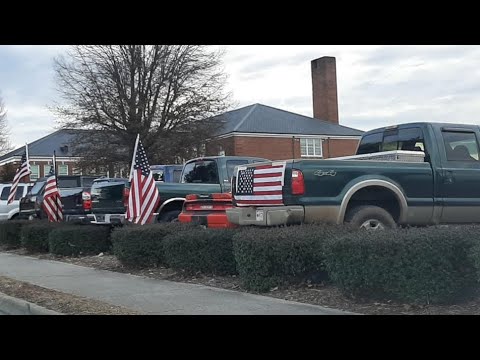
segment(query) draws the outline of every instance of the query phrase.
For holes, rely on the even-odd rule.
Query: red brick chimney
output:
[[[322,57],[311,61],[312,78],[313,110],[313,117],[324,120],[337,124],[339,123],[338,114],[337,84],[336,77],[336,61],[335,57]]]

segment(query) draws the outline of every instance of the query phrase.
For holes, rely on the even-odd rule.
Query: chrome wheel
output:
[[[375,219],[369,219],[362,223],[362,224],[360,227],[360,228],[368,230],[385,230],[385,227],[379,220]]]

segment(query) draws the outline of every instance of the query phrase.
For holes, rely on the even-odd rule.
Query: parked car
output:
[[[64,221],[83,220],[85,215],[91,213],[91,202],[90,189],[93,182],[99,176],[91,176],[74,175],[70,176],[57,176],[58,186],[63,206]],[[19,217],[25,219],[32,219],[36,218],[41,219],[47,217],[42,206],[45,186],[47,181],[47,177],[42,177],[36,181],[34,185],[24,198],[20,199],[20,210]]]
[[[7,203],[10,192],[11,187],[12,183],[4,183],[0,185],[0,220],[11,220],[17,218],[19,213],[19,205],[20,199],[26,195],[33,185],[32,183],[20,183],[18,184],[14,200],[12,203],[8,204]]]
[[[160,197],[160,201],[159,208],[155,211],[158,222],[168,222],[176,220],[181,212],[187,195],[192,194],[201,194],[224,193],[231,191],[231,180],[235,166],[250,163],[267,160],[262,158],[231,156],[214,156],[193,159],[186,162],[182,171],[180,183],[156,182]],[[128,197],[129,186],[125,186],[123,192],[119,191],[121,185],[113,181],[111,184],[105,184],[104,192],[113,194],[109,198],[98,197],[93,204],[93,214],[97,212],[96,208],[103,209],[111,208],[110,214],[126,214],[126,200]],[[108,187],[118,188],[110,191]],[[109,207],[114,204],[115,209]],[[124,221],[124,215],[121,220]]]
[[[403,225],[419,225],[461,223],[480,223],[480,162],[479,155],[480,127],[476,125],[429,123],[410,123],[373,130],[363,134],[355,156],[322,160],[294,159],[284,162],[283,186],[274,200],[263,200],[262,204],[255,204],[256,199],[249,204],[244,201],[245,188],[239,189],[237,185],[238,174],[242,171],[242,182],[251,181],[255,174],[239,168],[233,180],[234,187],[232,193],[235,207],[226,210],[228,219],[232,224],[267,226],[314,222],[349,223],[361,228],[379,229]],[[265,162],[263,166],[272,166],[273,162]],[[246,169],[255,167],[247,164]]]

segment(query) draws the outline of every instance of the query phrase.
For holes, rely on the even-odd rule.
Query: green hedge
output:
[[[328,245],[326,249],[326,265],[333,282],[348,295],[379,299],[386,298],[414,303],[447,303],[464,298],[476,289],[475,266],[471,253],[479,236],[479,228],[466,226],[458,227],[444,227],[415,228],[384,231],[373,231],[350,234]]]
[[[62,224],[47,222],[49,221],[36,221],[21,227],[20,238],[21,246],[30,252],[48,252],[48,240],[50,232],[60,227]]]
[[[234,235],[233,242],[234,255],[237,264],[237,268],[245,288],[257,291],[265,291],[284,283],[300,282],[312,275],[321,275],[324,271],[324,249],[325,243],[354,230],[350,228],[323,224],[306,225],[275,228],[246,228]]]
[[[162,243],[164,237],[170,234],[194,229],[194,225],[177,223],[161,223],[163,224],[139,225],[129,225],[113,230],[112,235],[113,253],[122,264],[129,267],[139,268],[152,267],[164,264],[164,253]]]
[[[5,248],[10,249],[18,248],[21,246],[20,235],[21,230],[22,226],[31,223],[26,220],[10,220],[8,221],[4,221],[0,222],[0,245],[3,245]]]
[[[163,241],[165,261],[171,268],[184,270],[190,273],[200,272],[218,274],[236,274],[236,268],[235,259],[233,255],[232,238],[236,231],[232,229],[203,229],[201,228],[195,231],[176,233],[166,236]]]
[[[110,227],[98,225],[70,225],[68,226],[62,226],[50,232],[48,240],[49,251],[54,254],[68,256],[89,255],[98,254],[98,253],[107,251],[111,248],[110,235]]]
[[[469,257],[473,264],[475,268],[477,277],[477,282],[480,283],[480,240],[476,241],[470,251],[470,255]],[[480,236],[480,228],[478,228],[479,238]]]

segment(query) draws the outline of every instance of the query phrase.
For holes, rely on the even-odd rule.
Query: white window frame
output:
[[[323,156],[323,143],[321,138],[300,138],[300,145],[301,157],[309,157],[322,158]],[[308,147],[309,144],[313,144],[313,150],[314,150],[313,154],[309,154]],[[306,154],[303,154],[301,148],[302,150],[302,144],[306,144],[305,145]],[[318,140],[320,145],[319,146],[319,147],[315,146],[315,141]]]
[[[64,175],[62,176],[68,175],[69,168],[67,164],[60,164],[62,165],[58,165],[58,175]],[[65,168],[66,168],[66,173],[61,173],[60,170],[62,167]]]
[[[34,165],[30,165],[31,174],[30,175],[30,180],[36,180],[40,178],[40,166],[35,164]],[[37,175],[34,174],[34,169],[36,169],[36,171]]]

